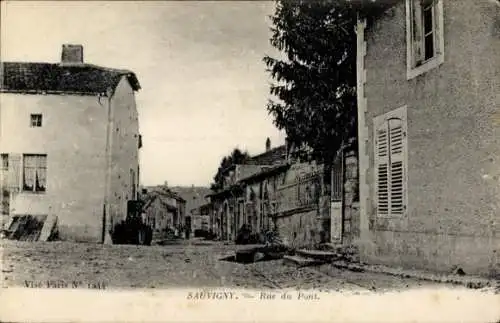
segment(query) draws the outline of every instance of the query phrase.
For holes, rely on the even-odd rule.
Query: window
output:
[[[134,200],[137,198],[136,193],[136,182],[135,173],[133,169],[130,169],[130,177],[131,195],[131,199]]]
[[[31,114],[30,117],[30,126],[33,127],[41,127],[42,125],[42,114]]]
[[[332,173],[331,194],[331,201],[341,201],[342,199],[343,183],[343,164],[343,154],[342,156],[335,160],[334,164],[332,166]]]
[[[8,156],[8,154],[1,154],[0,157],[0,187],[7,187],[9,163]]]
[[[386,217],[403,216],[406,212],[406,186],[407,182],[406,167],[407,163],[406,158],[407,145],[406,132],[406,108],[402,107],[387,114],[378,117],[374,119],[375,151],[375,185],[377,212],[378,216]]]
[[[407,78],[410,79],[440,65],[444,60],[443,14],[443,7],[442,0],[406,0],[407,10]]]
[[[1,160],[0,163],[1,171],[8,171],[9,162],[8,159],[8,154],[1,154],[0,156]]]
[[[30,192],[46,192],[46,183],[47,155],[24,154],[23,157],[23,191]]]
[[[3,215],[9,214],[10,195],[8,187],[8,172],[9,168],[8,159],[8,154],[0,154],[0,189],[1,187],[0,198],[1,203],[0,206],[0,214],[5,214]]]

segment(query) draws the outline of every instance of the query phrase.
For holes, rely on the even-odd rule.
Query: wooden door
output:
[[[333,244],[342,244],[343,222],[343,178],[344,180],[343,172],[344,168],[343,165],[344,157],[342,152],[335,161],[332,167],[331,178],[331,189],[330,212],[330,242]]]

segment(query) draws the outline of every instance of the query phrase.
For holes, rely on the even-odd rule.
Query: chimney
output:
[[[266,152],[270,150],[271,148],[271,142],[269,136],[266,140],[265,149],[266,147]]]
[[[63,44],[62,48],[61,63],[64,64],[83,64],[83,46],[81,45],[67,44]]]

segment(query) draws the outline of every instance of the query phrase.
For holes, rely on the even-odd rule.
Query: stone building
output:
[[[286,147],[282,146],[271,148],[269,141],[266,141],[266,152],[252,157],[243,164],[234,164],[228,167],[222,172],[223,180],[223,185],[222,189],[207,195],[212,207],[212,212],[210,220],[213,232],[221,239],[226,240],[235,240],[238,231],[245,222],[246,224],[247,218],[243,221],[243,216],[245,205],[245,188],[244,184],[241,180],[258,173],[264,168],[270,166],[277,160],[286,160]]]
[[[191,227],[191,231],[194,232],[198,230],[202,231],[206,234],[212,229],[211,224],[210,219],[211,221],[212,207],[212,203],[205,203],[195,208],[190,211],[191,221],[192,226]]]
[[[190,186],[175,186],[171,187],[172,192],[174,192],[186,202],[184,203],[186,212],[184,222],[186,226],[189,226],[191,232],[194,233],[195,229],[199,229],[202,220],[201,220],[199,211],[201,210],[203,214],[203,221],[206,222],[205,213],[208,212],[205,207],[208,202],[205,196],[211,192],[210,188],[201,186],[196,186],[192,185]],[[206,216],[210,216],[208,214]]]
[[[236,236],[238,223],[235,222],[238,201],[242,199],[244,191],[239,179],[258,172],[262,166],[258,165],[236,164],[232,165],[222,172],[224,178],[222,190],[206,195],[212,205],[212,213],[210,221],[212,225],[212,229],[217,236],[223,240],[234,240]]]
[[[266,152],[250,158],[245,165],[236,165],[240,168],[253,165],[258,167],[248,172],[246,176],[239,176],[225,189],[210,196],[215,211],[214,218],[221,223],[222,233],[228,232],[227,236],[222,234],[223,239],[233,240],[244,224],[253,234],[262,235],[266,232],[276,230],[286,244],[298,247],[315,247],[323,243],[332,243],[336,245],[353,244],[359,235],[359,203],[357,199],[357,156],[351,147],[341,154],[331,171],[313,162],[299,162],[291,157],[293,148],[284,145],[272,149],[266,144]]]
[[[377,10],[361,11],[357,28],[358,111],[360,178],[360,246],[362,261],[445,271],[458,267],[471,274],[494,275],[499,273],[500,221],[500,131],[499,123],[500,23],[500,2],[489,0],[404,0],[387,2]]]
[[[139,179],[139,161],[138,157],[141,140],[138,127],[138,114],[135,101],[135,92],[141,88],[136,76],[132,71],[106,68],[84,63],[82,45],[63,45],[61,63],[2,62],[0,72],[0,140],[2,192],[2,212],[10,217],[35,216],[43,221],[49,216],[57,217],[60,238],[66,240],[93,242],[103,242],[115,224],[123,219],[127,212],[127,201],[136,199]]]
[[[359,204],[357,198],[357,156],[350,147],[344,152],[340,152],[339,157],[330,170],[325,168],[324,165],[313,162],[301,162],[287,158],[287,163],[278,163],[270,167],[263,168],[261,172],[241,180],[245,184],[246,192],[246,204],[250,206],[249,211],[255,213],[257,231],[261,232],[271,229],[277,230],[285,243],[298,248],[315,248],[323,244],[330,244],[338,246],[353,244],[359,235]]]
[[[142,195],[146,205],[144,208],[146,223],[150,225],[155,233],[164,233],[168,231],[176,232],[177,231],[180,236],[182,227],[185,225],[186,219],[186,201],[180,196],[164,185],[160,185],[146,188]]]

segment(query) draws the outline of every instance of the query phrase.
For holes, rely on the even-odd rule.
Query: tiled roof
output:
[[[170,201],[166,200],[164,196],[156,192],[152,192],[143,197],[144,203],[144,210],[152,206],[153,202],[157,199],[161,204],[165,208],[170,211],[176,211],[177,209],[175,206],[170,204]]]
[[[267,167],[263,167],[261,171],[257,173],[253,174],[250,175],[244,178],[240,179],[240,182],[245,183],[247,183],[257,181],[267,177],[272,176],[278,173],[283,172],[289,168],[291,164],[285,163],[281,164],[279,164]]]
[[[106,93],[108,89],[114,90],[123,76],[127,77],[130,84],[135,91],[140,90],[140,85],[135,74],[132,71],[106,68],[88,64],[75,64],[69,65],[49,63],[7,62],[3,62],[0,67],[0,90],[4,92],[29,92],[36,93],[40,92],[51,93],[94,94]]]
[[[255,156],[251,157],[245,164],[254,165],[272,165],[286,161],[286,145],[281,145],[270,150]]]

